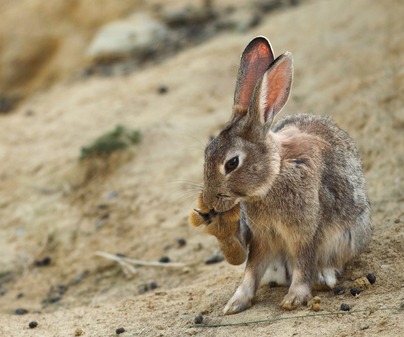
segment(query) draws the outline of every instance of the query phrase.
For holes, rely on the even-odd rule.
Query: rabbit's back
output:
[[[280,133],[288,128],[295,127],[302,133],[314,136],[319,140],[315,143],[321,143],[321,155],[317,162],[318,178],[318,197],[320,217],[318,226],[323,245],[329,247],[336,237],[344,238],[351,247],[353,256],[362,251],[369,241],[371,233],[371,225],[370,204],[367,197],[366,184],[362,169],[362,164],[359,153],[355,144],[351,137],[328,117],[305,114],[299,114],[286,117],[277,123],[272,130],[275,133]]]

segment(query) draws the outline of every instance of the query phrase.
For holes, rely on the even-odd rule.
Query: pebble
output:
[[[31,321],[29,324],[29,328],[33,329],[37,327],[38,325],[39,324],[35,321]]]
[[[224,257],[222,253],[217,253],[217,254],[210,256],[205,262],[205,264],[210,265],[208,264],[213,264],[221,262],[224,260]]]
[[[194,318],[194,323],[197,324],[201,324],[203,321],[203,316],[201,315],[199,315]]]
[[[22,308],[18,308],[15,310],[15,314],[18,315],[24,315],[28,313],[29,311],[26,309]]]
[[[307,304],[310,310],[315,311],[317,312],[321,310],[321,298],[319,296],[315,296]]]
[[[83,329],[82,329],[78,327],[78,328],[75,329],[75,333],[74,334],[76,337],[81,336],[84,334],[84,333]]]
[[[348,304],[344,303],[342,303],[340,307],[340,310],[343,311],[350,311],[350,306]]]
[[[321,310],[321,306],[320,303],[315,303],[311,305],[310,308],[311,310],[317,312]]]
[[[116,329],[116,334],[120,334],[125,332],[125,329],[121,327],[121,328]]]
[[[345,292],[345,288],[342,286],[336,286],[333,290],[334,294],[336,295],[340,295],[344,293]]]
[[[153,281],[150,283],[150,289],[153,290],[157,288],[158,286],[157,282]]]
[[[365,277],[361,277],[355,280],[354,280],[353,284],[353,288],[356,288],[360,290],[364,290],[369,288],[370,287],[370,283],[368,279]]]
[[[374,284],[376,281],[376,276],[374,274],[370,273],[367,275],[367,278],[370,284]]]
[[[369,324],[365,322],[364,322],[360,324],[360,330],[365,330],[369,328]]]
[[[136,12],[131,16],[124,20],[112,21],[101,27],[96,34],[87,50],[87,54],[90,59],[95,62],[105,60],[123,59],[131,57],[137,59],[149,54],[154,51],[167,40],[168,32],[165,25],[152,17],[147,12]]]

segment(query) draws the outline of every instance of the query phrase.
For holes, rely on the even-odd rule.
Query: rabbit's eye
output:
[[[232,158],[225,163],[225,170],[226,174],[227,174],[233,171],[237,168],[239,164],[239,160],[238,156],[236,156]]]

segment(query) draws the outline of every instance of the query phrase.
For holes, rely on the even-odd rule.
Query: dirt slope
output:
[[[115,329],[122,326],[127,330],[122,336],[240,336],[254,335],[299,336],[399,336],[404,329],[403,311],[398,309],[404,302],[404,57],[404,5],[398,0],[389,2],[340,0],[336,1],[319,1],[272,13],[260,26],[247,34],[223,34],[200,46],[180,53],[174,58],[126,77],[94,78],[62,85],[29,99],[16,113],[0,116],[0,292],[0,336],[115,336]],[[312,314],[307,308],[289,313],[281,312],[278,305],[286,292],[285,288],[261,289],[252,308],[240,314],[228,317],[222,315],[222,309],[241,280],[243,268],[221,263],[206,266],[203,262],[217,250],[215,240],[187,224],[187,214],[193,206],[197,192],[192,184],[201,182],[204,145],[229,117],[239,56],[244,46],[254,35],[265,35],[270,38],[276,53],[291,50],[295,61],[295,78],[292,97],[283,113],[308,112],[331,116],[356,139],[363,157],[369,192],[373,204],[374,234],[369,250],[348,267],[340,283],[349,288],[354,278],[373,272],[377,277],[376,283],[355,298],[348,293],[336,297],[330,292],[320,292],[323,313],[337,311],[342,302],[350,304],[354,310],[391,307],[397,309],[367,311],[348,315],[295,318],[268,323],[212,328],[192,328],[193,318],[203,312],[206,323],[229,323]],[[92,179],[84,178],[87,168],[78,159],[80,148],[117,124],[141,130],[141,144],[115,159]],[[155,261],[164,255],[187,266],[179,268],[138,267],[136,275],[128,278],[117,264],[94,255],[96,251],[124,254],[133,258]],[[52,258],[50,266],[34,267],[33,261],[47,256]],[[159,288],[142,294],[145,285],[155,281]],[[18,316],[13,314],[16,308],[28,308],[28,315]],[[157,90],[163,83],[169,91],[161,96]],[[30,330],[27,325],[33,319],[39,323],[37,328]],[[176,241],[183,237],[187,243],[181,248]],[[42,303],[57,296],[62,298],[54,303]],[[58,285],[69,285],[64,293]]]

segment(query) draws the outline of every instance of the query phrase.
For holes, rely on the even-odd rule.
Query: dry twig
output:
[[[186,265],[182,263],[165,263],[154,261],[146,261],[128,258],[129,257],[119,256],[104,252],[99,251],[94,253],[97,256],[103,257],[110,260],[118,262],[122,267],[126,275],[131,275],[136,274],[137,271],[135,267],[136,266],[163,267],[165,268],[176,267],[183,267]]]

